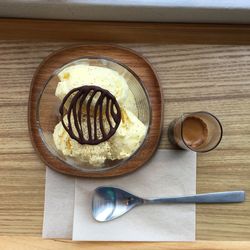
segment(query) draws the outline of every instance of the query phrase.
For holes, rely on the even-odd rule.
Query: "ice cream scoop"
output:
[[[67,93],[73,89],[85,85],[97,85],[102,88],[108,90],[111,94],[115,96],[120,105],[123,106],[128,96],[129,92],[129,88],[126,81],[122,75],[117,72],[113,70],[108,68],[88,65],[79,64],[81,65],[75,65],[67,67],[61,71],[58,75],[60,81],[57,86],[55,95],[62,100]]]

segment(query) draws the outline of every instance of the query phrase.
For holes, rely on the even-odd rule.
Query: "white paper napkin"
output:
[[[130,175],[108,179],[87,179],[79,178],[67,177],[48,169],[46,177],[46,192],[43,236],[51,238],[68,238],[71,236],[73,240],[132,241],[190,241],[195,240],[195,205],[191,204],[187,204],[149,205],[136,208],[117,220],[105,223],[96,222],[91,215],[91,202],[93,191],[96,187],[103,185],[117,186],[138,195],[145,197],[159,197],[192,194],[196,193],[196,154],[191,152],[179,150],[159,150],[151,161],[140,169]],[[74,209],[74,220],[72,218]],[[71,207],[74,201],[74,208]],[[70,233],[73,227],[73,234]],[[71,187],[75,185],[75,190]]]
[[[75,188],[75,178],[73,177],[61,174],[47,167],[46,170],[46,175],[45,198],[44,210],[43,233],[43,238],[61,238],[72,239],[73,221],[74,210]]]

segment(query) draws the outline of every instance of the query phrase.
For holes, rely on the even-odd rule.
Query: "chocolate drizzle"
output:
[[[118,103],[116,99],[109,91],[97,86],[91,85],[84,86],[72,89],[64,98],[59,109],[61,117],[61,121],[65,129],[68,133],[71,138],[82,144],[96,145],[107,140],[114,135],[120,123],[121,119],[121,111]],[[69,100],[69,107],[66,109],[65,105]],[[66,123],[64,116],[66,115]],[[83,128],[84,124],[86,129]],[[85,116],[85,119],[82,117]]]

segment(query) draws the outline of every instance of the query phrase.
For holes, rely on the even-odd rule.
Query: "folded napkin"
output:
[[[150,205],[138,207],[116,220],[104,223],[97,222],[92,218],[91,211],[91,203],[93,191],[96,187],[103,185],[116,186],[131,192],[142,197],[163,197],[181,195],[196,194],[196,153],[180,150],[158,150],[150,162],[132,174],[120,177],[105,179],[91,179],[70,177],[57,173],[49,168],[46,172],[45,207],[44,218],[43,237],[48,238],[72,238],[73,240],[106,241],[190,241],[195,240],[195,204],[174,204]]]
[[[75,191],[75,178],[73,177],[61,174],[47,167],[46,170],[46,175],[45,198],[44,209],[43,232],[43,238],[63,238],[70,239],[72,238],[73,222],[74,211]]]

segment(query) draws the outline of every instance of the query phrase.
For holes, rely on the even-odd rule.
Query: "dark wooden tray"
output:
[[[151,157],[157,148],[160,139],[163,117],[163,102],[161,88],[156,75],[150,64],[141,56],[131,50],[117,46],[107,45],[84,45],[80,46],[67,48],[54,52],[43,61],[35,73],[30,88],[30,95],[28,109],[28,118],[30,135],[33,145],[41,159],[50,167],[65,174],[86,177],[109,177],[121,175],[129,173],[144,165]],[[132,158],[115,168],[101,172],[86,172],[72,167],[50,153],[39,134],[39,126],[37,122],[37,110],[39,97],[47,81],[54,71],[70,61],[77,59],[84,56],[92,56],[109,58],[124,64],[134,71],[141,80],[148,93],[150,103],[152,111],[152,118],[147,138],[142,146]]]

